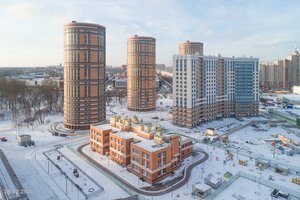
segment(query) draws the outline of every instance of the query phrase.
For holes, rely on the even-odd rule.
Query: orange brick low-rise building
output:
[[[118,116],[110,118],[110,124],[96,125],[92,125],[90,129],[90,147],[102,155],[109,155],[111,160],[112,160],[123,166],[127,166],[128,170],[143,179],[150,183],[153,183],[159,181],[172,174],[173,171],[179,168],[182,160],[192,154],[193,150],[192,144],[192,140],[188,138],[180,136],[178,133],[172,132],[158,125],[145,124],[136,117],[128,118],[129,117],[122,118]]]

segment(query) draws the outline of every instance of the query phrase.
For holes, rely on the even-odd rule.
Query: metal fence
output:
[[[2,181],[0,177],[0,190],[1,196],[3,200],[7,200],[8,199],[7,195],[6,190]]]
[[[60,154],[69,162],[77,169],[87,177],[100,189],[98,190],[97,190],[87,195],[87,198],[89,198],[93,196],[95,196],[103,192],[104,192],[104,188],[99,184],[91,177],[86,173],[82,170],[74,163],[66,156],[60,151],[57,149],[56,151],[60,153],[58,154]]]
[[[231,177],[228,181],[223,182],[222,186],[221,186],[212,193],[207,197],[206,196],[205,200],[211,200],[215,198],[222,192],[226,189],[235,181],[240,177],[245,178],[251,181],[256,182],[267,187],[275,189],[275,188],[287,193],[289,193],[289,195],[296,199],[300,199],[300,192],[298,192],[294,190],[292,190],[286,187],[264,179],[261,179],[260,177],[243,172],[240,171],[235,175]]]

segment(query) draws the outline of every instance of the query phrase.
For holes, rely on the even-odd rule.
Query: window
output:
[[[149,154],[143,153],[142,157],[147,160],[149,159]]]
[[[145,171],[147,170],[142,170],[143,175],[147,177],[149,176],[149,172]]]
[[[139,155],[139,151],[137,149],[133,149],[133,153]]]
[[[133,165],[133,169],[136,171],[139,171],[139,167],[135,165]]]
[[[160,170],[158,173],[158,176],[160,176],[166,173],[166,169],[162,169],[164,170]]]

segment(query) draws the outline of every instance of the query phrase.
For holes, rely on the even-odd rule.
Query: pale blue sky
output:
[[[205,0],[114,0],[22,0],[0,0],[0,66],[42,66],[63,63],[63,25],[73,20],[96,23],[106,26],[107,46],[107,65],[116,65],[126,64],[126,52],[127,38],[135,34],[155,37],[157,42],[157,63],[164,63],[172,66],[172,55],[178,53],[178,43],[185,40],[204,42],[204,55],[242,56],[242,55],[258,57],[262,61],[269,61],[287,56],[294,49],[295,45],[300,46],[300,28],[299,24],[300,14],[300,1],[296,0]]]

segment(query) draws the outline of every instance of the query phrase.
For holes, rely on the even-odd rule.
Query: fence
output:
[[[95,180],[82,170],[74,163],[66,156],[60,151],[57,149],[56,151],[64,157],[64,159],[65,159],[73,165],[76,169],[80,170],[81,174],[82,173],[92,181],[99,189],[98,192],[96,189],[96,191],[91,193],[87,195],[87,198],[90,198],[92,196],[96,196],[96,195],[101,193],[104,192],[104,188],[95,181]]]
[[[279,165],[284,166],[290,169],[290,171],[296,174],[300,173],[300,167],[298,167],[288,164],[274,160],[268,159],[257,155],[251,154],[250,154],[244,150],[239,150],[232,148],[227,148],[225,149],[230,149],[230,151],[231,151],[238,154],[239,155],[245,156],[250,158],[250,157],[255,159],[262,160],[269,162],[270,162],[270,166],[273,167],[277,165]]]
[[[110,179],[120,187],[125,190],[125,191],[131,195],[137,195],[137,193],[129,188],[130,187],[127,187],[123,184],[116,178],[107,174],[107,173],[100,168],[97,168],[99,167],[93,165],[93,163],[89,163],[99,171]],[[71,151],[84,160],[88,160],[84,157],[77,151],[69,145],[66,145]],[[143,200],[146,199],[142,196],[138,195],[140,200],[141,199]]]
[[[300,137],[300,133],[295,131],[296,130],[293,130],[287,127],[281,127],[289,133],[291,132],[292,133],[299,137]]]
[[[261,179],[260,177],[243,172],[240,171],[235,175],[225,182],[223,182],[223,185],[216,190],[207,197],[206,196],[205,200],[211,200],[215,198],[222,192],[227,188],[235,181],[240,177],[245,178],[251,181],[256,182],[267,187],[271,188],[278,189],[284,192],[289,193],[289,195],[296,199],[300,199],[300,193],[290,189],[286,187],[264,179]]]
[[[51,151],[49,150],[45,152],[43,152],[44,157],[45,156],[46,157],[48,162],[51,161],[49,162],[59,170],[61,175],[64,175],[65,179],[67,180],[77,188],[78,192],[80,192],[85,199],[88,199],[87,193],[86,195],[80,187],[78,187],[78,186],[72,179],[68,177],[64,171],[46,154]],[[66,185],[66,191],[64,191],[65,193],[68,197],[69,199],[68,193],[68,189]],[[47,172],[49,175],[49,168],[48,166],[48,172]],[[54,182],[56,181],[51,177]]]
[[[2,181],[0,177],[0,190],[1,196],[3,200],[7,200],[8,199],[7,195],[6,190]]]

